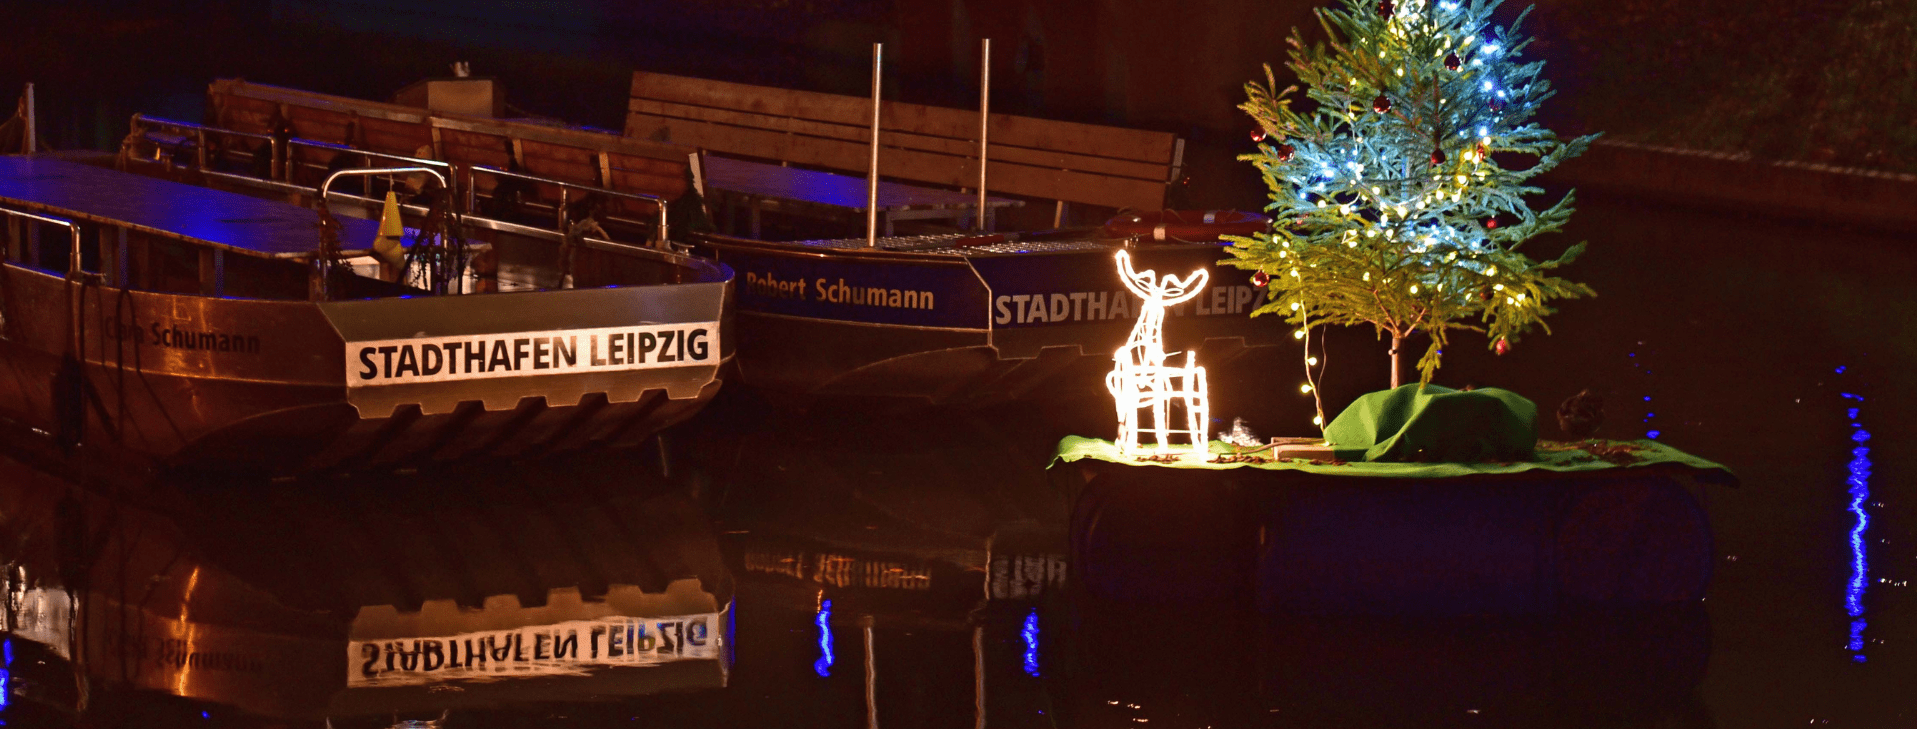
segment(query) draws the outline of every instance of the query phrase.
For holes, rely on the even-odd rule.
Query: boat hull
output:
[[[810,248],[706,234],[697,238],[699,251],[732,267],[738,275],[741,380],[747,385],[788,394],[909,399],[937,404],[985,405],[1034,397],[1050,392],[1094,389],[1135,322],[1138,301],[1121,283],[1112,256],[1123,245],[1048,253],[963,255]],[[1174,308],[1164,334],[1168,351],[1195,350],[1202,365],[1220,366],[1251,348],[1288,343],[1290,331],[1278,322],[1249,319],[1261,294],[1237,271],[1217,265],[1223,254],[1218,245],[1134,246],[1138,267],[1185,275],[1200,268],[1209,271],[1211,285],[1195,301]]]
[[[406,466],[476,454],[524,456],[602,445],[633,444],[693,414],[716,393],[731,354],[729,278],[661,286],[324,302],[237,299],[130,290],[71,280],[10,263],[4,267],[5,336],[0,338],[0,414],[70,442],[96,444],[165,466],[253,470],[279,473]],[[668,329],[682,346],[699,329],[699,357],[675,350],[673,360],[608,365],[612,337],[663,340]],[[485,345],[490,363],[465,362],[465,377],[451,371],[455,343],[466,353]],[[560,367],[560,344],[571,344],[572,367]]]

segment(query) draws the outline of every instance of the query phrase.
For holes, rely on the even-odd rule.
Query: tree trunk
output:
[[[1401,375],[1402,371],[1401,360],[1401,352],[1403,337],[1394,335],[1390,351],[1391,363],[1391,386],[1394,390],[1402,384]]]

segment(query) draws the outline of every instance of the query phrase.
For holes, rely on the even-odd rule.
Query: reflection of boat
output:
[[[193,700],[190,709],[289,718],[345,717],[490,706],[521,700],[606,698],[726,684],[730,661],[732,584],[702,511],[685,498],[634,488],[631,475],[645,465],[617,452],[541,464],[538,471],[501,467],[444,469],[431,477],[209,484],[151,484],[110,500],[6,458],[0,460],[0,531],[7,539],[8,633],[47,646],[84,676],[86,709],[119,716],[157,691]]]
[[[719,387],[719,370],[734,346],[728,328],[731,273],[722,266],[662,251],[608,244],[591,249],[608,263],[576,288],[468,296],[467,255],[485,252],[484,242],[462,251],[455,236],[440,236],[441,247],[412,246],[420,269],[443,274],[414,286],[389,283],[328,264],[315,212],[292,205],[46,157],[0,157],[0,213],[8,221],[0,352],[0,413],[72,441],[107,444],[162,461],[277,471],[446,458],[481,450],[531,454],[607,442],[635,442],[695,412]],[[338,255],[354,256],[374,241],[378,226],[368,219],[338,218]]]

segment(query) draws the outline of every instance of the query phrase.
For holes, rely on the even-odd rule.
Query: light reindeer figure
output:
[[[1195,365],[1195,354],[1187,351],[1183,367],[1167,365],[1162,336],[1166,307],[1181,304],[1199,295],[1208,280],[1208,271],[1201,269],[1181,279],[1172,275],[1160,279],[1153,270],[1135,271],[1128,253],[1120,250],[1115,256],[1124,285],[1143,300],[1139,308],[1139,316],[1126,344],[1114,353],[1115,369],[1108,374],[1106,383],[1115,400],[1119,428],[1117,444],[1121,452],[1139,451],[1141,432],[1152,434],[1158,447],[1169,449],[1173,435],[1185,435],[1192,453],[1202,456],[1208,452],[1208,395],[1204,368]],[[1183,403],[1186,428],[1169,427],[1170,403],[1175,400]],[[1150,427],[1141,427],[1140,413],[1149,407],[1151,414]]]

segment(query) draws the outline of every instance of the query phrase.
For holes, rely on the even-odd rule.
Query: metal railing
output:
[[[560,190],[560,199],[555,207],[555,232],[565,235],[571,222],[566,213],[574,193],[589,193],[650,203],[657,209],[655,247],[670,249],[667,200],[655,195],[615,190],[472,164],[460,164],[360,149],[352,146],[298,138],[238,131],[136,114],[131,122],[134,133],[122,144],[121,155],[128,155],[136,138],[162,148],[166,143],[149,137],[148,131],[162,131],[193,140],[195,152],[191,167],[204,174],[254,182],[261,178],[211,169],[208,156],[209,137],[232,137],[269,142],[271,161],[267,182],[293,186],[293,167],[327,168],[297,162],[296,149],[314,149],[428,170],[445,183],[460,186],[455,192],[457,212],[466,217],[498,224],[485,227],[514,227],[519,224],[483,215],[477,203],[476,176],[481,174],[554,186]],[[361,194],[330,190],[329,184],[320,185],[324,200],[333,195],[376,203],[369,186],[361,187]],[[224,152],[245,154],[251,159],[253,151],[230,149]],[[184,160],[170,159],[173,164],[185,165]]]
[[[17,219],[59,226],[66,228],[70,236],[69,256],[66,277],[70,279],[78,278],[86,273],[82,267],[83,258],[82,254],[80,229],[74,222],[0,207],[0,213],[11,219]],[[38,266],[43,265],[38,259],[38,251],[33,251],[29,261],[30,265]],[[24,245],[30,242],[30,238],[19,242]],[[14,242],[9,241],[9,247]]]
[[[369,163],[382,161],[396,163],[401,167],[383,168],[390,170],[390,174],[415,174],[423,172],[432,174],[444,189],[454,176],[453,165],[446,162],[358,149],[349,146],[296,138],[287,138],[286,143],[286,182],[290,182],[291,168],[294,163],[292,151],[298,148],[315,148],[365,158]],[[335,171],[328,176],[319,188],[322,196],[331,199],[329,195],[339,195],[374,202],[382,202],[381,198],[373,197],[370,185],[363,185],[359,195],[343,192],[329,191],[330,183],[339,176]],[[357,170],[359,174],[375,176],[391,176]],[[316,169],[330,169],[314,165],[310,166]],[[460,211],[463,216],[471,211]]]
[[[556,207],[558,231],[565,234],[570,223],[566,211],[570,203],[570,192],[577,191],[604,195],[611,197],[644,201],[653,204],[657,210],[657,237],[658,247],[665,250],[669,228],[668,224],[667,201],[660,197],[648,194],[618,191],[524,174],[480,165],[463,165],[464,206],[468,211],[476,209],[476,175],[480,173],[500,177],[556,186],[560,189],[560,199]]]
[[[239,175],[211,169],[208,157],[209,137],[253,139],[268,143],[270,159],[269,179],[279,180],[285,176],[281,163],[285,156],[283,139],[272,135],[217,128],[159,118],[135,113],[130,124],[133,133],[122,143],[121,155],[130,154],[130,146],[137,137],[154,145],[157,151],[165,146],[160,140],[153,139],[145,133],[156,130],[191,139],[194,143],[195,158],[193,168],[214,175],[243,179],[256,179],[246,175]],[[228,148],[227,153],[245,154],[250,162],[257,153],[250,150]]]

